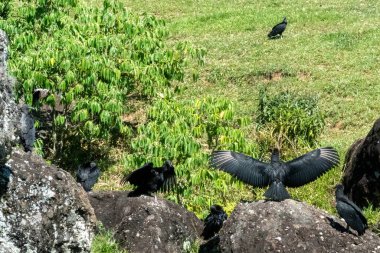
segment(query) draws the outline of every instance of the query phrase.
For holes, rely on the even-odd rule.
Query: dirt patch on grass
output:
[[[136,126],[145,123],[147,119],[146,110],[143,108],[142,108],[137,109],[137,110],[124,115],[123,116],[122,121],[133,126]]]
[[[331,130],[334,131],[340,131],[344,129],[345,127],[344,123],[341,121],[340,121],[336,122],[336,123],[332,125]]]
[[[281,72],[275,71],[277,72],[271,73],[270,72],[269,76],[266,76],[266,78],[269,82],[271,80],[274,81],[278,81],[282,79],[283,77],[283,73]]]
[[[305,81],[309,81],[311,78],[311,73],[301,71],[301,73],[300,71],[297,75],[298,80]]]

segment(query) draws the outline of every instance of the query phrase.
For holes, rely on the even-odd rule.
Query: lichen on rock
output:
[[[96,221],[95,215],[84,190],[78,185],[70,174],[47,163],[37,156],[31,153],[26,153],[16,149],[12,154],[7,164],[13,171],[7,192],[0,200],[0,248],[10,253],[17,252],[90,252],[91,243],[95,233]]]

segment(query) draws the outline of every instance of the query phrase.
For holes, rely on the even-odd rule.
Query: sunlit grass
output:
[[[114,240],[111,232],[106,230],[102,228],[100,233],[96,235],[92,243],[91,249],[91,253],[127,253],[127,251],[125,250],[120,249],[120,248],[116,241]]]

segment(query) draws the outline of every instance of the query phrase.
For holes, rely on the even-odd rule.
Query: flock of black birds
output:
[[[261,188],[269,186],[264,195],[268,201],[280,201],[291,198],[285,187],[293,188],[302,186],[315,180],[329,170],[339,164],[339,156],[337,151],[331,147],[325,147],[316,149],[290,161],[285,162],[280,160],[280,153],[277,148],[273,148],[270,163],[263,162],[241,153],[230,151],[213,151],[210,158],[210,165],[215,168],[221,170],[230,174],[239,180],[252,186]],[[135,189],[129,193],[129,197],[136,197],[142,195],[152,196],[151,194],[161,190],[167,192],[174,189],[176,184],[176,176],[175,169],[171,161],[167,160],[161,167],[154,167],[152,162],[144,164],[143,166],[124,176],[122,180],[122,184],[129,183],[135,186]],[[348,232],[350,227],[357,231],[359,235],[362,235],[367,227],[367,222],[359,207],[358,207],[343,194],[343,186],[339,185],[336,189],[336,207],[339,214],[346,222]],[[221,228],[227,216],[222,207],[218,205],[213,205],[210,209],[210,213],[204,221],[204,229],[202,236],[206,239],[213,237]],[[82,185],[86,191],[90,191],[100,174],[100,170],[97,168],[95,163],[90,163],[78,168],[77,179]]]
[[[336,150],[330,147],[316,149],[290,161],[284,162],[280,160],[280,154],[278,149],[273,149],[270,163],[263,162],[241,153],[230,151],[213,151],[210,158],[210,166],[226,172],[238,179],[252,186],[261,188],[269,186],[264,195],[268,201],[280,201],[291,198],[285,187],[300,187],[315,180],[330,169],[339,164],[339,156]],[[171,161],[167,159],[161,167],[154,167],[151,162],[145,164],[140,168],[123,177],[122,182],[124,184],[128,182],[137,188],[129,193],[129,197],[136,197],[142,195],[153,196],[150,194],[160,191],[170,191],[174,189],[176,184],[176,176],[175,169]],[[344,195],[342,185],[336,186],[336,207],[338,214],[347,222],[347,232],[351,228],[357,231],[358,235],[363,235],[368,226],[367,221],[359,207],[356,205]],[[210,209],[210,214],[204,219],[204,229],[202,235],[206,240],[218,233],[228,216],[220,205],[213,205]],[[80,166],[76,174],[77,180],[86,191],[90,191],[98,179],[101,173],[95,162],[91,162]],[[10,177],[13,173],[9,167],[5,166],[0,168],[0,198],[7,190]]]
[[[339,164],[339,156],[337,151],[331,147],[326,147],[314,150],[290,161],[284,162],[280,160],[280,154],[277,148],[273,149],[270,163],[263,162],[241,153],[230,151],[214,151],[210,159],[211,167],[217,168],[230,174],[239,180],[252,186],[261,188],[269,186],[264,195],[268,201],[280,201],[291,198],[285,187],[300,187],[313,181],[332,168]],[[176,175],[174,167],[171,161],[167,159],[161,167],[154,167],[151,162],[145,164],[140,168],[123,177],[122,182],[124,184],[128,182],[137,188],[129,193],[129,197],[136,197],[142,195],[153,196],[150,194],[160,191],[169,191],[173,190],[176,184]],[[363,235],[368,226],[367,221],[359,207],[345,196],[343,185],[338,185],[336,188],[336,208],[338,213],[347,223],[347,232],[351,228],[357,231],[358,235]],[[216,235],[222,227],[225,220],[227,220],[227,215],[221,206],[213,204],[210,208],[210,214],[204,219],[204,228],[202,235],[206,241]],[[101,173],[95,162],[90,162],[80,166],[76,172],[77,182],[81,184],[85,191],[90,191],[98,179]],[[0,197],[7,191],[10,177],[13,173],[9,167],[5,166],[0,168]],[[287,25],[287,20],[285,16],[283,21],[272,28],[271,32],[267,35],[271,39],[280,38],[285,30]]]

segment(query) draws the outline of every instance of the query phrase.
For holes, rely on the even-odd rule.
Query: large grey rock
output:
[[[8,40],[6,35],[4,31],[0,30],[0,131],[0,166],[4,165],[11,152],[12,148],[19,140],[20,111],[17,108],[17,106],[14,100],[12,92],[14,84],[14,80],[7,74],[7,66],[6,62],[7,58],[7,50]]]
[[[380,117],[375,123],[365,138],[356,141],[349,149],[346,155],[345,161],[343,181],[345,192],[351,200],[352,200],[358,205],[362,207],[371,204],[376,207],[380,207]]]
[[[290,252],[294,253],[301,252],[317,253],[350,252],[380,252],[380,238],[368,229],[362,237],[356,237],[356,232],[348,233],[345,230],[345,222],[325,212],[304,203],[289,199],[281,202],[266,201],[259,201],[251,203],[240,203],[225,223],[220,233],[220,252],[247,252],[251,253],[278,252]]]
[[[83,189],[77,185],[73,177],[68,173],[46,163],[40,158],[30,153],[25,153],[16,149],[12,154],[7,164],[12,170],[14,174],[11,178],[8,191],[0,200],[0,252],[13,253],[26,253],[83,252],[90,252],[90,247],[94,234],[96,223],[94,212]]]
[[[145,196],[135,197],[128,197],[128,192],[114,192],[93,192],[89,193],[90,201],[95,211],[97,217],[103,224],[106,228],[114,231],[114,236],[121,246],[125,248],[130,252],[137,253],[142,252],[146,253],[151,252],[183,252],[185,248],[190,246],[198,237],[202,230],[202,223],[194,214],[189,212],[184,208],[172,202],[163,199]]]

